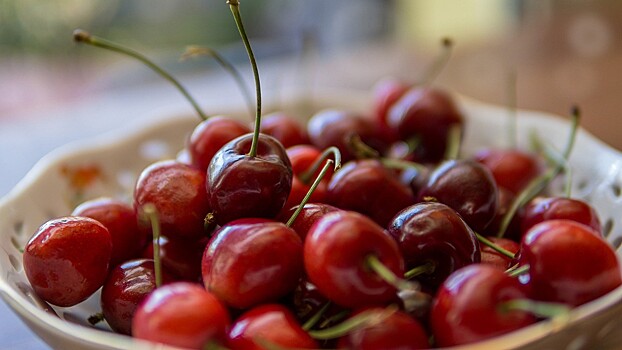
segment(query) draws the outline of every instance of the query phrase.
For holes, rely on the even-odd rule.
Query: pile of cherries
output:
[[[73,307],[100,290],[102,314],[93,316],[93,322],[103,319],[116,332],[156,342],[193,349],[216,348],[240,349],[335,348],[364,349],[421,349],[473,343],[518,329],[548,317],[563,316],[569,309],[600,297],[622,284],[622,275],[616,253],[603,237],[597,213],[588,203],[565,196],[547,196],[543,188],[564,169],[541,153],[509,148],[488,148],[468,158],[456,157],[465,120],[449,93],[430,86],[412,86],[392,79],[379,83],[374,91],[374,110],[365,116],[342,110],[319,110],[303,127],[291,115],[276,113],[261,117],[260,102],[254,127],[228,116],[212,116],[196,125],[179,159],[159,161],[144,169],[137,180],[132,204],[109,198],[92,199],[76,207],[70,216],[51,220],[40,227],[24,249],[24,270],[35,292],[44,300],[59,307]],[[228,1],[236,15],[237,1]]]

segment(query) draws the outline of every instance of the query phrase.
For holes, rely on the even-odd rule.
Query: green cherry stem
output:
[[[449,129],[448,133],[448,137],[446,150],[444,156],[445,159],[450,160],[454,159],[458,159],[460,154],[460,148],[462,136],[462,129],[460,124],[453,124]]]
[[[337,171],[341,166],[341,155],[339,150],[336,146],[331,146],[323,151],[320,155],[314,162],[306,171],[299,175],[299,180],[305,184],[309,184],[313,176],[318,170],[322,165],[323,162],[331,155],[333,155],[335,166],[333,171]]]
[[[258,144],[261,122],[261,90],[259,73],[255,57],[245,30],[242,21],[239,8],[240,4],[238,0],[227,0],[226,2],[229,6],[233,16],[240,35],[244,44],[252,67],[256,90],[256,99],[257,99],[255,120],[253,136],[251,148],[248,154],[251,157],[255,157],[257,153]]]
[[[339,324],[329,328],[320,330],[312,330],[308,332],[310,336],[316,339],[325,340],[338,338],[347,334],[354,330],[364,327],[380,323],[397,311],[397,307],[393,306],[388,306],[381,313],[371,310],[363,311]]]
[[[384,265],[376,255],[370,254],[365,259],[367,266],[386,282],[394,287],[399,290],[419,290],[420,288],[418,283],[401,278],[396,275],[389,269]]]
[[[302,325],[302,329],[306,331],[308,331],[312,328],[319,322],[321,318],[326,312],[330,306],[332,302],[327,302],[314,314]]]
[[[430,274],[434,272],[436,268],[436,264],[432,261],[428,261],[422,265],[413,268],[405,272],[404,277],[407,280],[420,275],[425,274]]]
[[[97,47],[124,54],[140,61],[174,85],[184,96],[190,103],[200,117],[203,121],[209,117],[203,113],[203,112],[195,100],[183,86],[179,81],[166,71],[142,54],[132,49],[120,45],[102,38],[96,37],[85,31],[77,28],[73,33],[73,37],[75,42],[88,44]]]
[[[476,232],[475,233],[475,234],[479,242],[491,248],[501,254],[511,259],[515,258],[515,254],[494,243],[485,237],[480,234]]]
[[[160,236],[160,225],[159,216],[156,207],[150,203],[146,203],[142,208],[143,213],[147,216],[151,224],[153,237],[153,242],[152,240],[153,248],[154,269],[156,289],[160,287],[162,283],[161,258],[160,257],[160,244],[159,240]]]
[[[181,60],[185,60],[196,56],[205,55],[212,57],[223,69],[233,77],[241,92],[251,116],[254,114],[254,106],[250,92],[242,76],[235,66],[228,61],[215,50],[207,47],[192,45],[186,48],[185,52],[181,55]]]
[[[525,311],[538,317],[549,318],[555,318],[561,320],[563,324],[568,319],[571,308],[565,304],[550,302],[544,302],[527,299],[514,299],[502,303],[498,306],[500,311],[506,313],[515,310]]]
[[[327,159],[326,163],[317,177],[313,183],[310,187],[305,196],[302,200],[300,204],[296,208],[296,209],[289,219],[286,224],[287,227],[290,227],[299,215],[315,190],[322,180],[333,163],[333,159]],[[336,163],[335,167],[335,171],[339,169]]]
[[[440,74],[446,65],[449,60],[451,56],[453,45],[453,40],[450,38],[441,38],[441,44],[442,50],[440,55],[436,59],[433,64],[427,72],[423,79],[421,79],[421,83],[416,85],[421,85],[430,86],[433,82]]]
[[[525,273],[529,272],[530,267],[529,263],[525,265],[519,266],[517,265],[512,267],[505,271],[510,277],[516,277]]]

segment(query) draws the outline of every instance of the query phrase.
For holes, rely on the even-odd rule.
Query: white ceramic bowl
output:
[[[148,126],[138,125],[128,131],[103,136],[99,139],[72,144],[56,151],[43,158],[13,190],[0,201],[0,289],[3,298],[28,326],[54,349],[129,349],[168,348],[164,346],[146,343],[106,331],[105,326],[93,327],[86,322],[88,316],[98,311],[98,294],[78,306],[67,309],[52,307],[39,299],[34,293],[24,274],[20,250],[40,225],[48,219],[69,214],[78,201],[103,195],[129,199],[137,175],[148,164],[158,159],[176,157],[197,120],[194,116],[163,118]],[[471,346],[459,347],[466,349],[595,349],[622,347],[622,333],[618,330],[622,325],[622,286],[601,298],[573,310],[569,321],[562,325],[547,320],[513,333]],[[606,236],[621,258],[622,230],[622,155],[581,130],[578,135],[570,161],[573,171],[573,195],[590,201],[599,212]],[[467,127],[462,154],[467,155],[484,146],[509,146],[507,140],[508,110],[503,107],[495,107],[460,97],[458,101],[467,118]],[[566,143],[570,126],[565,119],[535,112],[518,111],[518,145],[527,145],[530,132],[534,130],[545,140],[560,148]],[[286,99],[283,109],[294,110],[304,107],[313,110],[327,108],[342,108],[361,111],[369,110],[370,100],[367,93],[352,91],[320,94],[311,102],[294,97]],[[77,174],[87,184],[72,184],[71,179]],[[230,114],[244,113],[232,106]]]

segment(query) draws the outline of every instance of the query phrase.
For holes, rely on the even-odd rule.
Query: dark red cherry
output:
[[[210,211],[206,190],[206,179],[205,172],[190,166],[170,160],[157,162],[144,169],[137,182],[134,194],[134,206],[138,213],[145,204],[150,203],[155,206],[158,214],[162,232],[169,237],[176,237],[190,239],[197,239],[205,235],[205,217]]]
[[[515,278],[494,267],[482,264],[474,264],[458,270],[448,277],[439,290],[433,303],[431,314],[431,325],[436,345],[440,347],[447,347],[476,342],[513,331],[526,326],[535,322],[535,317],[525,311],[517,310],[503,310],[503,303],[517,299],[526,299],[528,296],[523,285]]]
[[[102,288],[100,302],[105,320],[114,331],[122,334],[131,335],[132,318],[138,306],[156,287],[155,279],[154,262],[150,259],[135,259],[122,263],[111,270]],[[163,283],[172,283],[175,279],[164,268],[162,276]]]
[[[356,158],[350,145],[352,137],[357,136],[367,145],[383,154],[388,145],[382,138],[372,120],[363,116],[349,112],[337,110],[324,110],[316,114],[309,119],[307,126],[309,137],[313,145],[321,149],[325,149],[331,146],[337,147],[341,153],[342,161],[345,162]]]
[[[474,159],[488,168],[491,172],[498,186],[506,189],[510,191],[515,195],[519,193],[535,178],[541,173],[541,166],[540,161],[536,155],[515,149],[494,149],[490,148],[478,151],[475,155]]]
[[[619,286],[622,282],[622,274],[616,254],[612,247],[592,229],[585,225],[569,220],[560,219],[545,221],[534,226],[522,238],[519,261],[521,265],[529,264],[529,283],[532,290],[532,298],[539,300],[565,303],[573,306],[577,306],[600,297]]]
[[[161,235],[158,240],[161,265],[180,279],[192,282],[198,282],[201,278],[201,263],[204,250],[208,240],[204,238],[199,240],[171,239]],[[153,243],[146,246],[142,253],[142,258],[153,259]]]
[[[226,332],[230,324],[230,316],[225,306],[213,295],[197,284],[185,282],[177,282],[162,286],[153,291],[144,301],[137,310],[132,323],[133,336],[137,338],[178,347],[193,349],[204,349],[211,344],[224,344],[226,337]]]
[[[449,160],[440,164],[430,175],[428,182],[420,191],[419,196],[422,201],[437,201],[445,204],[457,211],[468,225],[477,232],[481,232],[488,226],[495,216],[498,203],[497,187],[489,170],[482,165],[472,160]]]
[[[283,207],[289,195],[292,184],[293,171],[285,150],[281,144],[271,136],[260,134],[258,140],[257,153],[255,157],[248,156],[251,146],[253,134],[246,134],[231,141],[217,152],[209,166],[207,180],[207,189],[209,200],[216,222],[221,225],[236,219],[248,217],[255,217],[274,218]]]
[[[262,116],[261,123],[261,132],[275,138],[281,142],[285,148],[288,148],[296,145],[309,144],[309,139],[307,135],[306,130],[300,122],[290,115],[283,112],[276,112]]]
[[[453,271],[470,264],[480,262],[480,248],[475,234],[456,212],[445,204],[432,202],[422,202],[406,208],[398,213],[388,225],[388,232],[397,242],[406,263],[406,271],[430,262],[434,263],[434,272],[420,275],[417,278],[425,284],[435,288],[443,282]]]
[[[139,229],[136,212],[132,206],[124,202],[110,198],[97,198],[83,203],[74,209],[71,216],[80,216],[89,217],[99,222],[107,228],[111,236],[112,242],[112,254],[110,264],[110,269],[123,262],[140,256],[140,252],[147,241],[147,237],[146,230]]]
[[[23,253],[23,261],[25,274],[36,294],[42,299],[52,304],[63,307],[73,306],[85,300],[101,287],[107,275],[112,251],[112,242],[110,234],[104,226],[95,220],[85,217],[66,217],[51,220],[42,225],[28,242]]]
[[[295,231],[287,227],[283,223],[264,219],[240,219],[222,226],[214,235],[206,247],[202,261],[202,276],[206,289],[212,292],[225,303],[233,308],[244,309],[258,304],[277,300],[293,290],[303,273],[302,252],[302,241]]]
[[[480,244],[481,254],[481,263],[497,267],[504,271],[511,267],[514,259],[500,253],[496,250],[484,244]],[[497,246],[498,246],[515,255],[519,251],[520,245],[515,241],[505,238],[499,238],[492,236],[487,237],[487,239]]]
[[[451,128],[455,126],[463,128],[463,117],[450,95],[438,89],[425,87],[414,87],[405,93],[389,110],[387,118],[387,125],[399,135],[400,139],[407,141],[417,138],[419,144],[414,150],[414,160],[423,163],[436,163],[444,158]]]
[[[402,311],[395,311],[389,314],[386,308],[375,307],[363,310],[372,317],[377,317],[380,322],[371,322],[355,329],[339,339],[338,344],[338,349],[348,349],[371,350],[382,349],[386,350],[409,349],[429,349],[430,347],[428,336],[419,322]]]
[[[504,220],[512,205],[516,197],[510,190],[502,187],[497,187],[498,193],[497,209],[494,217],[491,223],[482,231],[477,233],[487,236],[496,236],[498,235]],[[503,237],[515,240],[516,241],[520,241],[520,218],[523,211],[523,207],[517,209],[517,211],[513,216],[503,233]]]
[[[560,219],[565,219],[574,221],[588,226],[600,235],[601,233],[601,226],[598,214],[594,208],[589,204],[579,199],[560,197],[536,197],[525,206],[520,216],[520,229],[524,235],[530,228],[539,223],[547,220]]]
[[[230,327],[227,348],[233,350],[259,350],[266,349],[262,340],[279,348],[294,349],[318,349],[319,345],[308,333],[304,331],[290,310],[279,304],[264,304],[251,309],[240,316]]]
[[[375,256],[387,268],[399,277],[404,275],[404,263],[397,244],[389,234],[367,217],[358,213],[349,211],[337,211],[328,213],[318,220],[312,227],[308,233],[304,244],[304,259],[305,269],[311,282],[316,285],[322,294],[341,306],[354,308],[367,305],[384,303],[395,298],[396,290],[369,267],[368,259],[370,255]]]
[[[380,129],[382,135],[384,135],[386,142],[391,143],[397,141],[398,137],[396,132],[388,126],[387,117],[389,109],[409,90],[411,86],[400,80],[392,78],[387,78],[377,82],[373,88],[373,106],[375,119],[377,124]]]
[[[315,222],[327,213],[340,210],[337,208],[328,204],[320,203],[307,203],[303,208],[297,217],[290,226],[301,238],[304,241],[309,230]],[[295,208],[290,208],[290,210],[284,211],[279,217],[279,221],[286,223],[294,212]]]
[[[365,214],[381,226],[385,227],[396,213],[415,202],[415,198],[410,189],[401,183],[394,173],[386,168],[377,160],[370,160],[349,161],[337,172],[333,176],[328,186],[327,203],[344,210],[350,210]]]
[[[188,141],[187,148],[191,160],[191,164],[206,172],[213,155],[225,144],[238,137],[249,133],[251,129],[244,123],[234,118],[222,116],[212,116],[195,127]]]

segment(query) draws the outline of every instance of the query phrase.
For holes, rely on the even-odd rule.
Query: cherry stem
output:
[[[206,55],[211,57],[228,73],[233,77],[241,92],[251,116],[254,114],[254,106],[250,92],[241,74],[234,66],[215,50],[210,48],[192,45],[187,47],[185,52],[182,54],[181,59],[184,60],[201,55]]]
[[[430,274],[434,272],[436,268],[436,263],[430,260],[431,261],[428,261],[422,265],[416,267],[409,270],[404,274],[404,278],[408,280],[414,277],[424,274]]]
[[[156,288],[159,288],[162,284],[161,258],[160,257],[160,244],[159,240],[160,236],[160,225],[159,216],[156,208],[152,203],[148,203],[143,206],[142,210],[149,219],[151,223],[152,228],[153,242],[152,240],[153,248],[154,270],[155,278],[155,282]]]
[[[413,281],[409,281],[405,279],[401,278],[396,275],[389,269],[384,265],[376,255],[371,254],[366,256],[365,261],[368,267],[382,278],[386,282],[394,287],[399,290],[419,290],[420,288],[419,284]]]
[[[105,318],[103,312],[99,312],[90,316],[89,316],[87,320],[88,320],[89,324],[93,325],[93,326],[105,320]]]
[[[462,135],[461,136],[462,130],[460,124],[454,124],[449,127],[448,136],[447,147],[445,153],[444,158],[449,160],[452,159],[456,159],[459,157],[461,141]]]
[[[453,42],[451,38],[442,38],[441,40],[442,50],[440,55],[438,56],[429,69],[419,85],[430,86],[434,80],[438,77],[446,65],[449,60],[451,56],[453,46]]]
[[[190,103],[202,120],[206,120],[208,116],[204,114],[199,105],[179,81],[166,71],[142,54],[138,52],[102,38],[96,37],[85,31],[77,28],[73,33],[73,37],[75,42],[88,44],[97,47],[124,54],[140,61],[171,83],[177,88]]]
[[[566,322],[568,320],[571,309],[569,306],[564,304],[551,302],[544,302],[527,299],[515,299],[503,302],[498,305],[499,310],[504,313],[517,310],[520,311],[525,311],[538,317],[549,318],[556,318],[562,320],[562,322]]]
[[[515,254],[511,252],[496,244],[480,234],[476,232],[475,233],[475,234],[478,240],[483,244],[491,248],[501,254],[511,259],[515,258]]]
[[[425,166],[419,163],[414,162],[401,159],[389,158],[381,158],[380,161],[385,167],[393,169],[403,170],[407,170],[414,169],[420,172],[425,170]]]
[[[525,273],[529,272],[530,267],[529,263],[525,265],[519,266],[514,266],[505,271],[510,277],[516,277]]]
[[[380,158],[379,152],[365,143],[360,137],[361,136],[352,132],[347,139],[347,145],[357,159],[368,159],[370,158],[375,159]]]
[[[255,122],[251,147],[248,156],[255,157],[257,153],[259,134],[260,134],[261,118],[261,90],[259,73],[255,57],[245,30],[242,21],[239,9],[240,4],[238,0],[227,0],[226,2],[229,6],[235,20],[238,31],[244,44],[252,67],[256,90],[256,97],[257,101],[256,108]]]
[[[512,202],[507,212],[502,219],[497,236],[497,237],[502,238],[516,212],[545,188],[560,172],[564,168],[564,164],[557,163],[556,165],[550,168],[544,173],[533,179],[517,197]],[[580,116],[579,108],[575,106],[572,108],[571,119],[572,117],[570,134],[566,145],[563,151],[563,158],[567,160],[568,159],[573,148],[579,126]]]
[[[309,183],[312,177],[318,170],[324,161],[332,154],[334,159],[335,165],[334,171],[337,171],[341,166],[341,155],[339,150],[336,146],[331,146],[323,151],[310,167],[304,172],[298,176],[298,177],[302,183],[307,184]]]
[[[319,322],[321,318],[326,312],[332,303],[328,302],[327,302],[311,317],[302,325],[302,329],[306,331],[310,330],[312,328]]]
[[[327,159],[326,163],[313,183],[305,195],[301,202],[296,208],[296,209],[289,219],[286,224],[287,227],[291,227],[291,226],[309,200],[311,196],[326,174],[329,169],[333,163],[333,159]],[[337,166],[335,166],[335,170],[338,170]]]
[[[329,328],[321,330],[312,330],[308,332],[310,336],[316,339],[323,340],[338,338],[343,336],[357,329],[370,326],[381,323],[397,311],[397,307],[393,306],[389,306],[380,312],[372,310],[363,311],[339,324]]]

